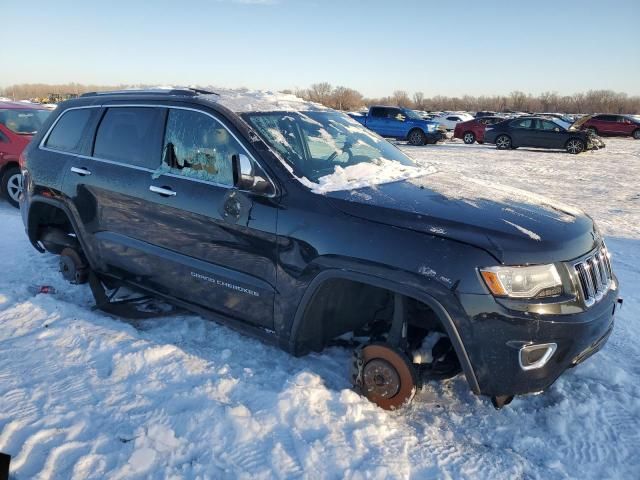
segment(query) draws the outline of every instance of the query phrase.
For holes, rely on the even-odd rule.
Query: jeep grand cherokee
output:
[[[516,395],[545,390],[564,372],[600,349],[612,331],[618,288],[605,245],[591,218],[578,210],[523,191],[467,178],[453,178],[413,161],[399,149],[341,113],[288,96],[231,92],[217,94],[187,89],[92,93],[61,104],[23,154],[25,190],[19,201],[28,236],[35,249],[59,254],[61,271],[71,282],[98,284],[105,289],[125,284],[273,342],[296,356],[337,344],[354,348],[350,372],[354,387],[383,408],[399,408],[410,400],[423,381],[464,373],[472,392],[489,396],[498,408]]]

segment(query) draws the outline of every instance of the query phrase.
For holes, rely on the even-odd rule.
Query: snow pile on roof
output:
[[[404,165],[399,162],[380,158],[371,162],[364,162],[344,167],[336,166],[334,172],[319,178],[318,183],[314,183],[305,178],[299,179],[315,193],[325,193],[333,191],[352,189],[365,187],[429,175],[438,172],[433,166],[420,167]]]
[[[307,101],[295,95],[269,91],[253,90],[254,91],[244,90],[221,89],[215,88],[211,90],[219,94],[205,95],[209,100],[214,101],[237,113],[257,111],[263,112],[276,111],[320,111],[329,109],[320,104]]]

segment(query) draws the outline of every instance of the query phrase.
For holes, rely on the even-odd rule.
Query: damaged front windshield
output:
[[[368,164],[373,168],[365,169],[379,180],[384,177],[376,176],[375,170],[395,166],[406,175],[406,170],[415,167],[415,163],[397,148],[346,115],[331,111],[305,111],[303,112],[266,112],[246,113],[245,117],[267,143],[281,155],[291,168],[296,176],[307,179],[314,183],[324,183],[320,180],[329,176],[336,172],[343,172],[356,165]],[[361,173],[366,170],[360,167],[357,171]],[[381,183],[374,178],[371,183]]]

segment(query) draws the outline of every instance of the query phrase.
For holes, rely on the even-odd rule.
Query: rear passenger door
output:
[[[388,108],[382,107],[372,107],[370,110],[368,119],[367,120],[367,127],[382,136],[388,137],[392,136],[390,124],[388,118]]]
[[[144,249],[135,249],[130,246],[132,239],[146,241],[153,230],[153,225],[148,217],[148,203],[152,196],[148,190],[149,177],[160,167],[162,135],[167,109],[145,106],[127,107],[111,106],[98,109],[88,135],[86,153],[73,156],[69,161],[64,188],[85,231],[83,237],[92,257],[99,263],[99,269],[104,272],[135,279],[153,280],[153,261]]]
[[[512,144],[517,147],[522,146],[534,146],[535,142],[533,132],[534,120],[529,118],[517,119],[510,123],[512,140]]]

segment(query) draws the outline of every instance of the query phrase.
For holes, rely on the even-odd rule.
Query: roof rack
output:
[[[106,95],[170,95],[195,96],[202,94],[208,94],[219,95],[218,93],[203,89],[188,87],[182,88],[163,89],[161,88],[151,89],[132,89],[126,90],[100,91],[88,92],[81,95],[81,97],[86,97]]]

